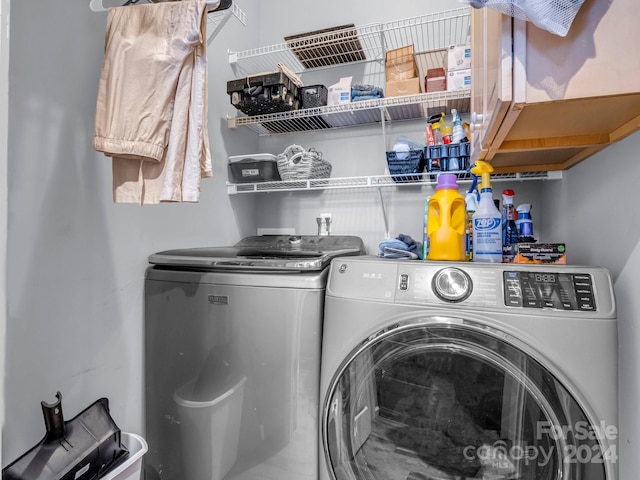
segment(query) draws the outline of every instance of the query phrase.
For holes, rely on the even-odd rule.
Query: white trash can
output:
[[[237,458],[244,389],[246,377],[242,378],[230,388],[211,399],[194,399],[194,391],[195,379],[180,387],[175,393],[173,397],[177,407],[186,480],[221,480],[233,467]]]
[[[142,466],[142,458],[148,449],[147,443],[141,436],[131,433],[121,432],[121,438],[122,444],[128,448],[129,454],[125,461],[120,464],[115,468],[99,479],[101,480],[141,480]]]

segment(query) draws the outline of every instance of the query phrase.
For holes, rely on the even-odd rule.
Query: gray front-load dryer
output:
[[[318,471],[317,458],[320,352],[325,287],[330,259],[340,255],[357,255],[363,253],[363,243],[358,237],[272,236],[247,238],[232,247],[183,249],[151,255],[145,283],[145,433],[150,448],[144,458],[146,479],[189,480],[316,480]]]
[[[535,265],[400,261],[362,256],[333,260],[326,292],[322,352],[321,395],[322,455],[319,480],[617,480],[617,326],[615,300],[610,274],[603,268],[568,265]]]

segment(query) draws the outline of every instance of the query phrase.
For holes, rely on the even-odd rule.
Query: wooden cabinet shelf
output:
[[[526,22],[502,15],[490,9],[473,10],[471,14],[472,46],[472,117],[477,119],[474,125],[472,160],[483,159],[490,161],[497,172],[552,170],[567,169],[639,129],[640,123],[640,56],[631,55],[620,58],[620,45],[634,45],[640,42],[640,31],[635,24],[636,20],[627,13],[636,6],[632,0],[620,0],[605,7],[597,2],[585,2],[578,13],[566,37],[559,37]]]

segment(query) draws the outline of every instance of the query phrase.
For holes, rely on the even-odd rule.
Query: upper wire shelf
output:
[[[441,112],[450,112],[453,107],[462,112],[469,112],[471,89],[461,89],[456,90],[383,98],[336,105],[251,116],[227,117],[228,128],[247,127],[259,135],[268,135],[285,134],[304,131],[365,125],[383,122],[422,119]]]
[[[228,51],[229,61],[235,71],[237,78],[271,70],[279,63],[283,63],[290,69],[297,73],[313,69],[331,67],[353,61],[354,53],[363,53],[363,62],[380,62],[383,67],[385,54],[389,50],[413,44],[415,53],[443,51],[451,44],[463,44],[469,41],[470,15],[470,7],[463,7],[455,9],[400,20],[352,27],[355,32],[347,37],[352,41],[345,41],[345,36],[338,34],[333,30],[299,36],[292,40],[279,44],[242,51]],[[312,62],[305,60],[305,56],[300,54],[312,50],[314,54]],[[357,48],[358,52],[345,50],[345,45]]]

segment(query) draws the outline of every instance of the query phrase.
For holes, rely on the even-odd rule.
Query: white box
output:
[[[447,91],[467,88],[471,88],[471,72],[470,68],[465,70],[458,70],[447,73]]]
[[[463,45],[450,45],[447,50],[447,72],[470,69],[471,67],[471,44],[465,44]]]
[[[351,102],[351,93],[352,77],[342,77],[338,83],[331,85],[328,90],[327,106],[342,104]]]
[[[102,480],[139,480],[143,477],[141,476],[142,468],[142,457],[147,452],[148,448],[146,441],[141,437],[132,433],[121,432],[121,437],[122,443],[126,446],[129,451],[129,455],[125,461],[99,479]]]

